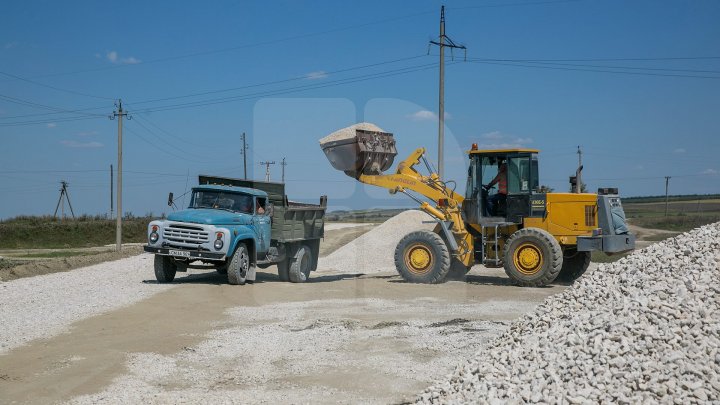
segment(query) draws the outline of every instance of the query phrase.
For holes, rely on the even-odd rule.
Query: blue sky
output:
[[[272,180],[281,179],[280,161],[285,157],[289,197],[310,202],[327,193],[332,209],[413,206],[409,199],[359,184],[330,168],[316,141],[333,131],[364,119],[396,134],[401,158],[417,147],[427,147],[430,159],[436,160],[437,48],[428,50],[428,41],[437,36],[440,1],[380,1],[184,2],[123,2],[121,6],[98,2],[5,1],[0,19],[0,185],[0,219],[23,214],[53,214],[61,180],[67,180],[75,213],[102,214],[110,210],[109,166],[117,160],[117,122],[106,118],[114,110],[113,99],[121,98],[133,118],[124,124],[124,209],[137,215],[166,212],[166,193],[181,194],[196,182],[197,173],[242,177],[241,132],[246,132],[250,143],[248,168],[250,177],[263,178],[262,161],[274,161]],[[467,62],[459,52],[446,68],[446,174],[464,191],[465,151],[474,141],[487,147],[517,145],[541,149],[541,182],[564,192],[577,163],[577,145],[583,146],[584,177],[590,189],[616,185],[624,196],[664,194],[664,176],[670,176],[671,194],[720,193],[720,16],[719,1],[598,1],[493,0],[495,1],[446,1],[447,35],[468,47]]]

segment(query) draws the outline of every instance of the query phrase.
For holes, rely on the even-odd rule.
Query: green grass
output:
[[[628,255],[630,253],[616,254],[609,256],[602,252],[596,251],[591,252],[591,262],[598,263],[611,263],[617,261],[622,258]]]
[[[15,258],[39,258],[37,259],[46,258],[61,258],[81,256],[86,256],[98,254],[103,252],[96,252],[92,251],[88,252],[73,251],[69,251],[63,250],[63,251],[50,252],[36,253],[20,254],[12,256]]]
[[[71,248],[101,246],[115,243],[116,221],[97,217],[80,217],[76,219],[59,220],[48,216],[42,217],[30,217],[24,216],[0,222],[0,249],[64,248]],[[155,218],[151,217],[136,218],[131,216],[123,221],[123,242],[144,242],[146,237],[147,224]]]

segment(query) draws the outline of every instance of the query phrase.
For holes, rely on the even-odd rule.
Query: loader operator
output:
[[[499,164],[498,172],[491,182],[486,185],[484,189],[488,190],[498,183],[498,192],[489,197],[488,202],[487,213],[491,216],[497,215],[498,208],[500,204],[505,202],[507,197],[507,163],[504,161]]]

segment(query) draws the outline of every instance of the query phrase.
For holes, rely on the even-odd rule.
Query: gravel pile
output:
[[[331,142],[348,139],[355,137],[357,129],[380,132],[386,132],[376,125],[371,123],[364,122],[362,123],[358,123],[334,132],[331,134],[319,140],[320,145],[323,145],[329,142]]]
[[[720,223],[708,225],[648,247],[612,264],[605,264],[576,282],[574,287],[548,299],[533,312],[512,325],[506,332],[440,382],[423,392],[418,401],[424,403],[489,403],[508,402],[589,403],[703,403],[720,401]]]
[[[396,272],[394,261],[394,254],[397,243],[406,235],[416,230],[432,230],[436,222],[428,223],[422,221],[433,221],[432,217],[422,211],[414,210],[407,210],[389,219],[385,222],[342,247],[326,257],[320,259],[318,266],[318,272],[328,271],[340,273],[358,274],[356,273],[369,274],[383,272]]]
[[[100,264],[72,271],[19,279],[0,283],[0,354],[38,338],[47,338],[66,331],[73,322],[131,304],[173,287],[173,284],[156,284],[153,269],[153,255],[145,254],[129,258]]]

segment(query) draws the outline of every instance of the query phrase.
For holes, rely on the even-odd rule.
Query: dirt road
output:
[[[25,339],[7,339],[0,357],[0,403],[277,403],[400,403],[410,401],[432,381],[454,369],[458,359],[468,358],[490,339],[501,333],[511,321],[532,310],[548,296],[567,288],[558,284],[545,288],[522,288],[511,286],[502,269],[473,268],[464,282],[454,281],[439,285],[416,285],[404,283],[395,273],[339,274],[325,271],[314,274],[307,284],[280,283],[274,267],[261,271],[255,285],[229,286],[225,277],[209,271],[181,274],[172,285],[155,284],[150,255],[77,270],[0,284],[5,298],[14,285],[25,288],[12,296],[34,322],[10,320],[0,301],[0,322],[14,326]],[[329,229],[321,247],[321,256],[326,256],[373,228],[369,226],[339,226]],[[39,332],[39,319],[55,320],[51,329]]]
[[[549,295],[562,290],[562,285],[538,290],[509,286],[501,270],[475,269],[468,277],[468,282],[451,282],[441,285],[410,285],[391,274],[359,277],[348,275],[324,275],[302,285],[278,282],[271,268],[253,285],[232,286],[216,273],[200,273],[178,278],[176,286],[133,305],[76,322],[68,333],[32,342],[0,356],[0,403],[72,401],[80,403],[117,402],[175,403],[212,401],[245,403],[300,402],[325,403],[368,402],[401,402],[412,399],[435,376],[449,372],[461,356],[471,354],[484,342],[500,333],[506,324],[531,309]],[[127,282],[149,283],[153,272],[149,267],[143,278]]]

